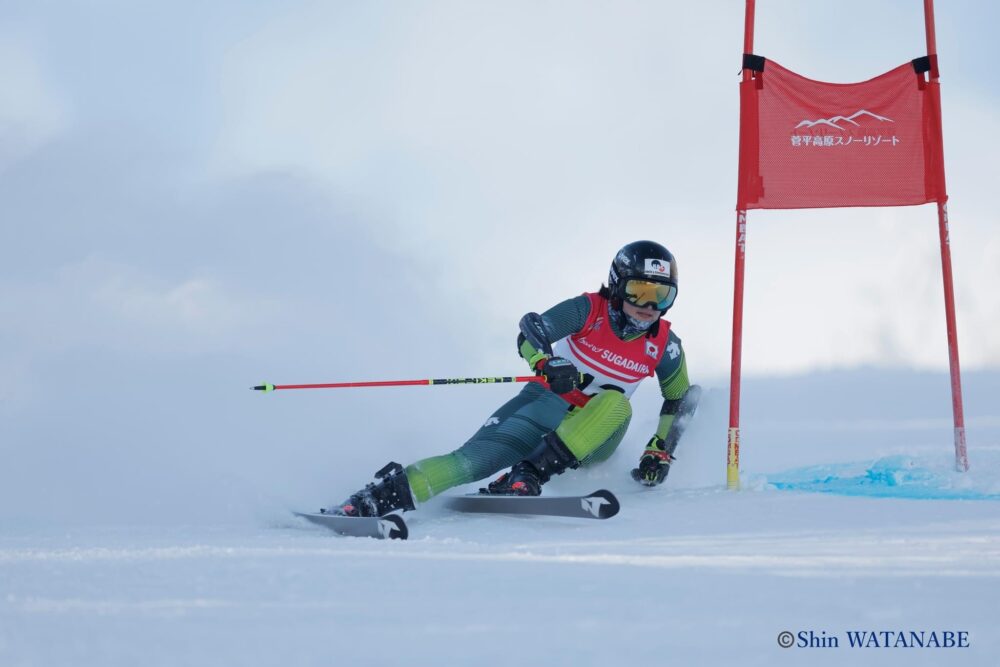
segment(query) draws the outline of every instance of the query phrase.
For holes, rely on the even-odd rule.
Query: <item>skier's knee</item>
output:
[[[582,461],[611,439],[630,420],[632,413],[630,402],[624,394],[616,391],[604,391],[593,398],[576,414],[566,420],[556,429],[556,433],[577,458]]]

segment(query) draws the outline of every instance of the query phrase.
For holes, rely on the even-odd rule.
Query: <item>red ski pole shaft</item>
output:
[[[511,383],[522,382],[539,382],[544,383],[544,378],[533,375],[529,376],[483,377],[405,380],[350,382],[309,384],[278,385],[267,383],[252,387],[253,390],[269,392],[278,390],[297,389],[317,389],[340,388],[372,387],[438,385]]]
[[[318,389],[370,387],[405,386],[421,386],[467,384],[482,384],[536,382],[540,383],[547,387],[544,377],[531,375],[533,376],[521,376],[458,378],[354,382],[284,385],[276,385],[268,383],[252,387],[253,390],[268,392],[291,389]],[[574,389],[570,393],[560,394],[565,400],[574,405],[581,407],[591,398],[578,389]]]

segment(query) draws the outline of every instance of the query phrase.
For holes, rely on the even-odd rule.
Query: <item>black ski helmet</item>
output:
[[[620,309],[625,298],[625,286],[628,281],[634,279],[674,286],[675,292],[678,285],[678,276],[676,260],[667,248],[653,241],[643,240],[630,243],[619,250],[611,264],[608,281],[610,299],[613,306]],[[666,308],[661,309],[662,314],[674,304],[672,298]]]

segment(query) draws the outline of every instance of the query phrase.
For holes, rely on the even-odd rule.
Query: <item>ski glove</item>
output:
[[[632,478],[646,486],[653,486],[661,484],[666,478],[673,460],[672,456],[664,450],[664,440],[654,435],[647,445],[640,459],[639,466],[631,471]]]
[[[570,392],[580,384],[580,373],[574,364],[569,360],[562,357],[551,357],[538,364],[538,370],[549,385],[551,392],[558,394],[565,394]]]

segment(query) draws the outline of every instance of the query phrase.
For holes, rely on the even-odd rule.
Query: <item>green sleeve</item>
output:
[[[564,301],[543,312],[541,316],[553,344],[557,341],[581,330],[584,326],[590,314],[590,301],[584,294]],[[534,371],[534,365],[546,355],[532,346],[523,336],[518,336],[518,349],[520,356],[528,362],[530,368]]]
[[[690,386],[685,356],[680,338],[672,330],[668,338],[667,349],[656,369],[656,373],[664,401],[655,435],[662,439],[666,438],[673,424],[676,411],[685,394]]]

